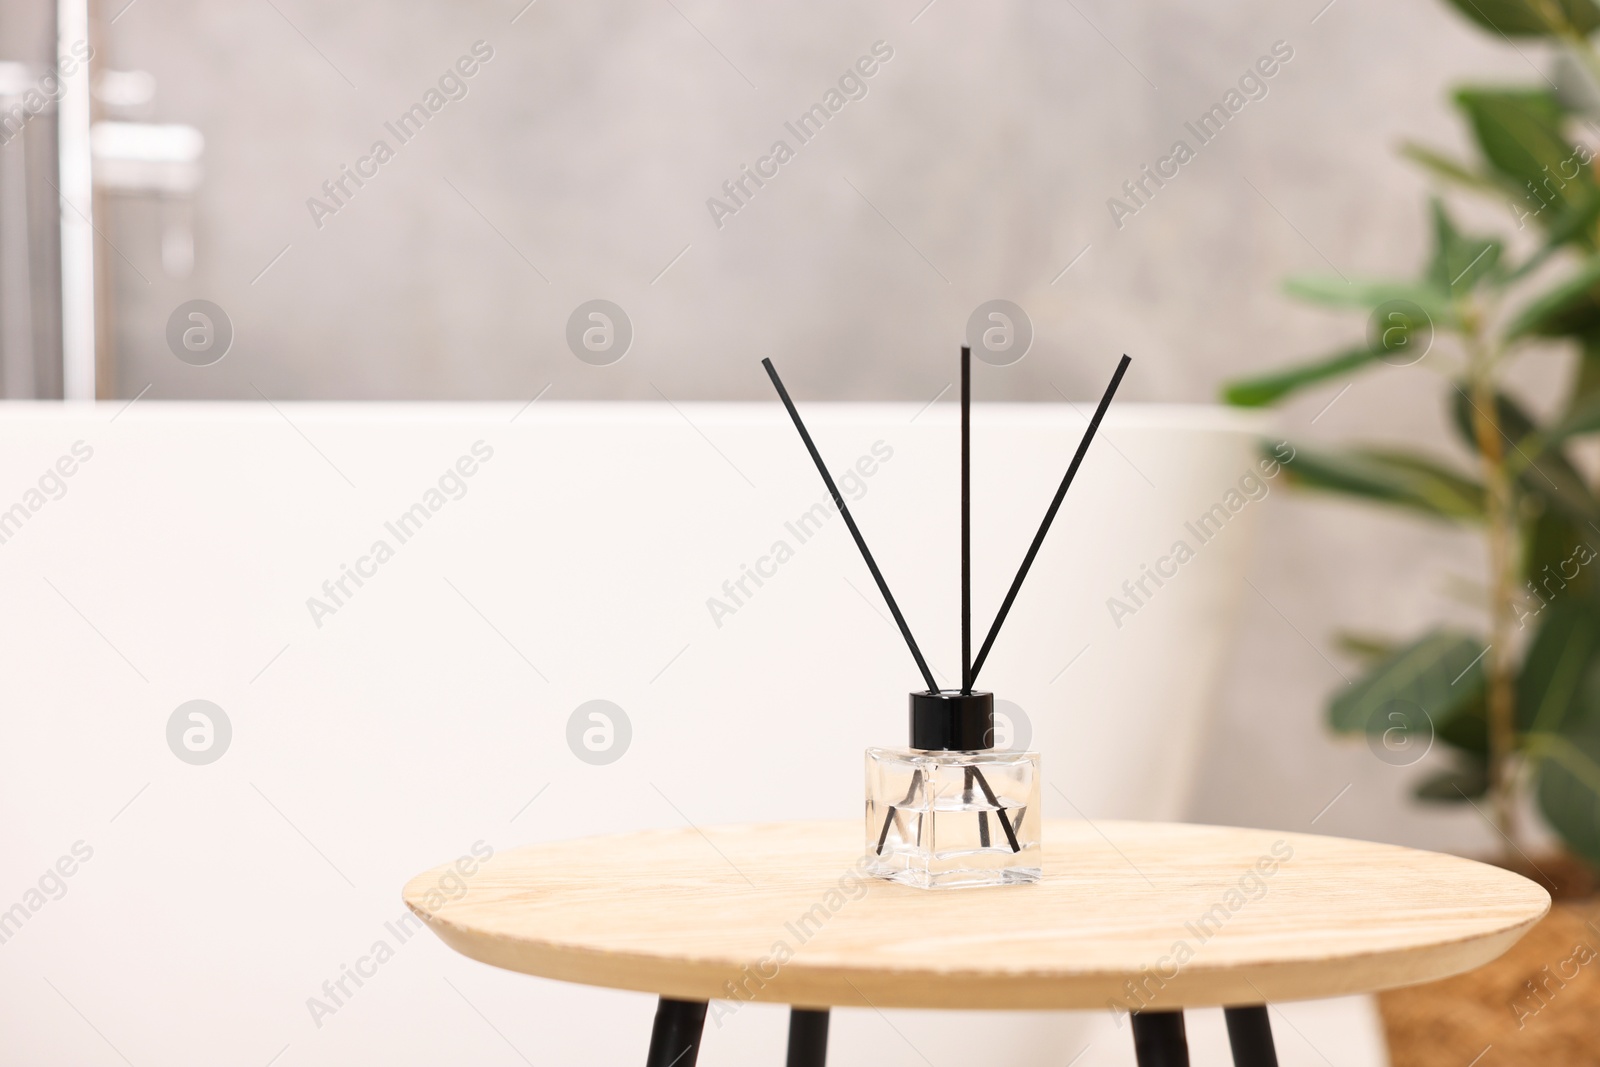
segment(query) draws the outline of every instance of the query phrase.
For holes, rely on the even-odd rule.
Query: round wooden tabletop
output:
[[[1041,883],[981,889],[921,890],[862,876],[863,828],[859,823],[797,823],[656,831],[537,845],[499,853],[483,864],[446,865],[415,877],[404,889],[405,902],[453,949],[487,964],[559,980],[649,992],[683,1000],[755,1000],[815,1007],[850,1006],[1001,1009],[1172,1008],[1250,1004],[1366,992],[1436,979],[1474,968],[1500,955],[1549,909],[1549,895],[1534,882],[1494,867],[1438,853],[1322,836],[1206,826],[1060,820],[1045,823]]]

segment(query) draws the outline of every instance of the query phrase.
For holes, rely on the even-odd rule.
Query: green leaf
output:
[[[1268,405],[1299,389],[1364,367],[1375,361],[1383,353],[1363,346],[1346,350],[1310,363],[1302,364],[1251,378],[1240,379],[1226,385],[1223,395],[1226,402],[1235,406],[1256,407]]]
[[[1426,271],[1426,277],[1429,287],[1458,296],[1468,293],[1497,267],[1502,249],[1501,242],[1496,239],[1463,235],[1455,226],[1441,201],[1433,197],[1431,204],[1434,227],[1434,245],[1432,257]]]
[[[1455,92],[1455,101],[1467,115],[1484,158],[1495,170],[1518,183],[1541,184],[1558,164],[1572,155],[1574,147],[1562,133],[1563,109],[1553,92],[1541,89],[1463,88]],[[1549,196],[1560,197],[1561,188],[1552,186],[1544,191]]]
[[[1516,217],[1520,230],[1524,221],[1530,217],[1545,223],[1547,234],[1545,242],[1525,261],[1506,275],[1506,281],[1514,281],[1532,273],[1566,245],[1576,243],[1589,247],[1593,247],[1595,225],[1600,219],[1600,194],[1585,202],[1564,210],[1555,211],[1548,219],[1540,219],[1540,205],[1535,202],[1525,207],[1514,200],[1508,203]],[[1521,196],[1527,198],[1525,189]]]
[[[1368,447],[1353,450],[1352,454],[1386,468],[1394,478],[1428,507],[1447,517],[1475,520],[1482,518],[1485,508],[1484,490],[1476,479],[1427,457],[1398,450]]]
[[[1474,23],[1497,34],[1509,37],[1524,36],[1558,36],[1569,29],[1585,35],[1600,25],[1600,12],[1590,0],[1557,0],[1553,3],[1546,3],[1541,0],[1449,0],[1450,4]],[[1546,16],[1546,11],[1556,16],[1555,22]]]
[[[1471,635],[1438,628],[1380,662],[1369,674],[1342,692],[1329,704],[1330,728],[1339,733],[1381,732],[1390,726],[1385,711],[1397,701],[1423,709],[1435,727],[1478,699],[1484,687],[1483,643]]]
[[[1466,164],[1451,158],[1435,150],[1413,142],[1405,142],[1400,149],[1400,154],[1422,166],[1440,179],[1483,193],[1487,193],[1499,197],[1506,191],[1506,186],[1502,181],[1472,169]]]
[[[1430,459],[1394,450],[1359,448],[1342,451],[1316,451],[1297,446],[1292,459],[1283,465],[1291,484],[1361,497],[1373,501],[1409,508],[1432,517],[1460,521],[1481,521],[1484,511],[1483,488],[1471,478],[1451,470]]]
[[[1492,168],[1521,192],[1529,210],[1547,228],[1575,211],[1589,210],[1599,192],[1592,173],[1579,163],[1580,152],[1562,133],[1563,110],[1553,93],[1544,90],[1471,88],[1458,91],[1455,99],[1467,115],[1484,158]]]
[[[1486,693],[1480,690],[1473,700],[1462,704],[1435,724],[1435,735],[1439,741],[1465,753],[1486,758],[1488,750],[1488,731]]]
[[[1413,788],[1413,795],[1419,800],[1438,803],[1461,803],[1467,800],[1475,800],[1485,795],[1488,788],[1487,761],[1466,756],[1459,766],[1438,772],[1424,779]]]
[[[1580,407],[1575,408],[1545,434],[1545,442],[1547,447],[1573,437],[1600,431],[1600,397],[1592,397]]]
[[[1564,442],[1569,438],[1600,431],[1600,335],[1586,335],[1581,338],[1581,348],[1572,385],[1568,392],[1570,399],[1566,413],[1553,425],[1543,432],[1544,447]]]
[[[1451,302],[1448,288],[1434,286],[1428,283],[1389,279],[1347,279],[1317,275],[1302,275],[1289,277],[1284,283],[1285,293],[1307,301],[1327,306],[1370,310],[1391,301],[1406,301],[1418,305],[1437,325],[1451,327],[1458,325],[1459,321]]]
[[[1518,729],[1523,732],[1553,733],[1562,731],[1585,716],[1592,692],[1587,683],[1596,665],[1596,654],[1600,647],[1600,618],[1593,603],[1577,597],[1562,597],[1540,612],[1543,622],[1525,657],[1523,668],[1517,681],[1516,706]]]
[[[1369,666],[1388,657],[1401,647],[1398,641],[1377,635],[1347,631],[1339,631],[1334,638],[1336,648],[1352,657],[1362,661]]]
[[[1556,204],[1552,198],[1543,198],[1523,180],[1514,179],[1498,171],[1484,171],[1423,145],[1408,141],[1401,146],[1400,154],[1428,170],[1435,178],[1468,191],[1489,197],[1507,207],[1521,230],[1529,219],[1538,222],[1547,232],[1546,240],[1534,254],[1504,277],[1514,280],[1534,271],[1559,249],[1576,240],[1590,244],[1594,225],[1600,218],[1600,196],[1590,197],[1576,205]],[[1575,146],[1573,155],[1561,173],[1587,166],[1591,159],[1591,153]]]
[[[1600,333],[1580,336],[1580,356],[1575,371],[1573,384],[1569,392],[1569,414],[1589,405],[1600,405]]]
[[[1592,413],[1600,409],[1600,334],[1585,334],[1578,338],[1578,364],[1573,369],[1573,383],[1566,393],[1566,413],[1562,421],[1570,421],[1581,411]]]
[[[1563,511],[1542,507],[1531,520],[1525,522],[1522,531],[1523,559],[1522,572],[1528,580],[1518,618],[1519,628],[1539,627],[1546,623],[1545,605],[1561,598],[1591,599],[1600,605],[1600,567],[1590,566],[1600,552],[1595,546],[1600,543],[1600,530],[1574,523]]]
[[[1547,241],[1529,260],[1535,264],[1546,261],[1563,245],[1575,243],[1593,251],[1595,243],[1594,226],[1600,215],[1600,195],[1594,195],[1544,219],[1535,202],[1525,213],[1517,214],[1517,229],[1522,229],[1523,218],[1544,222]],[[1593,173],[1586,168],[1585,174]]]
[[[1556,286],[1521,309],[1506,328],[1506,337],[1512,339],[1535,335],[1543,336],[1600,335],[1600,255],[1588,259],[1579,271],[1559,282]]]
[[[1515,471],[1518,489],[1549,506],[1558,509],[1577,524],[1584,524],[1600,520],[1600,509],[1585,481],[1559,446],[1543,439],[1531,418],[1509,396],[1497,394],[1496,417],[1508,470]],[[1476,407],[1466,384],[1457,382],[1452,400],[1453,422],[1459,434],[1474,452],[1478,451],[1475,425]]]
[[[1574,853],[1594,863],[1600,863],[1600,730],[1593,724],[1588,724],[1564,735],[1541,735],[1529,751],[1537,760],[1536,800],[1546,820]]]

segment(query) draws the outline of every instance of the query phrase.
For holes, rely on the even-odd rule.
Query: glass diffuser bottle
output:
[[[866,845],[873,875],[920,888],[952,888],[1033,883],[1042,878],[1039,754],[994,750],[994,694],[973,689],[974,683],[1131,360],[1123,355],[975,659],[971,652],[970,347],[961,348],[960,391],[961,437],[960,492],[962,685],[959,690],[940,689],[856,523],[770,359],[761,361],[861,554],[928,688],[910,694],[910,743],[905,749],[869,748],[866,754]]]
[[[866,753],[866,838],[871,874],[921,888],[949,888],[1028,883],[1041,879],[1039,754],[993,749],[993,693],[947,690],[910,693],[910,747],[902,749],[869,748]]]

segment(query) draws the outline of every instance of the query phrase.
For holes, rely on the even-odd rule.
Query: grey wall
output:
[[[105,260],[114,292],[116,395],[184,398],[490,398],[522,397],[679,399],[766,398],[757,359],[773,355],[801,397],[931,399],[950,381],[954,348],[975,305],[996,296],[1021,303],[1037,327],[1033,351],[1009,369],[979,368],[978,389],[991,400],[1094,396],[1122,350],[1137,359],[1123,395],[1135,401],[1208,401],[1228,376],[1329,350],[1360,334],[1360,321],[1291,305],[1277,289],[1288,271],[1409,272],[1422,256],[1424,182],[1392,152],[1401,137],[1460,144],[1445,87],[1466,78],[1531,82],[1548,57],[1487,39],[1433,0],[1377,5],[1348,0],[1111,3],[820,2],[740,5],[695,0],[537,1],[516,17],[523,0],[412,4],[140,0],[102,30],[106,62],[158,77],[157,118],[200,126],[209,142],[193,278],[162,276],[155,204],[119,200],[107,214]],[[1195,811],[1198,818],[1303,827],[1348,784],[1316,829],[1485,850],[1491,838],[1470,812],[1441,817],[1396,806],[1407,776],[1357,749],[1330,748],[1319,727],[1323,696],[1355,668],[1332,651],[1331,632],[1344,624],[1402,632],[1442,611],[1475,618],[1448,590],[1479,566],[1474,542],[1410,522],[1273,493],[1236,664]],[[1443,350],[1417,366],[1365,376],[1320,417],[1339,384],[1286,410],[1285,433],[1305,439],[1439,440]],[[879,39],[895,54],[831,123],[719,230],[704,202],[775,139]],[[450,103],[319,230],[305,202],[384,133],[477,40],[495,49],[463,100]],[[1159,156],[1279,40],[1294,58],[1145,208],[1116,228],[1105,201]],[[220,303],[238,331],[234,351],[212,368],[187,367],[169,354],[162,334],[170,311],[195,296]],[[626,359],[607,368],[584,365],[567,350],[562,331],[575,306],[600,296],[624,306],[637,333]],[[1558,357],[1528,365],[1528,388],[1546,391],[1563,369]]]

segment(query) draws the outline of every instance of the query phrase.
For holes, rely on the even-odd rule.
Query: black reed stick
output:
[[[888,606],[930,691],[937,692],[939,688],[921,652],[860,531],[770,359],[763,359],[762,363],[822,478],[866,563],[869,570]]]
[[[970,505],[970,403],[971,351],[969,346],[961,346],[960,375],[961,467],[960,475],[961,569],[961,630],[962,694],[972,694],[973,674],[971,647],[971,550]]]
[[[1124,354],[1090,422],[1088,427],[1005,598],[972,667],[970,681],[974,681],[983,664],[1033,562],[1052,522],[1079,467],[1131,360]]]

